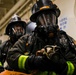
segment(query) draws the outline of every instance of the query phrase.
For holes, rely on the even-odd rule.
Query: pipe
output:
[[[27,1],[25,0],[19,0],[16,4],[15,6],[14,4],[14,7],[2,18],[0,22],[0,26],[2,26],[5,21],[15,12],[17,11],[15,10],[17,10]],[[0,29],[1,29],[1,28],[0,27]]]
[[[31,10],[32,5],[31,5],[19,15],[21,16],[21,17],[26,14],[29,10]]]
[[[29,10],[31,10],[32,7],[35,2],[35,0],[31,0],[29,4],[29,7],[21,13],[20,14],[21,17],[25,15]]]
[[[26,0],[28,1],[22,5],[15,13],[18,14],[30,1],[31,0]]]
[[[2,25],[0,28],[0,30],[3,29],[8,23],[10,21],[11,17],[7,18],[7,20]],[[31,1],[29,0],[23,6],[21,6],[21,8],[19,8],[19,10],[16,11],[16,14],[19,13],[19,11],[21,11],[23,7],[24,8]],[[21,16],[19,15],[20,17],[25,14],[24,13],[21,14]],[[25,11],[27,12],[28,10],[27,10],[28,8]],[[23,12],[24,12],[24,11]]]
[[[0,30],[4,28],[8,23],[11,18],[12,17],[8,18],[6,22],[0,27]],[[19,15],[21,18],[26,12],[30,10],[30,7],[27,7],[29,8],[24,11],[22,11],[24,12]]]
[[[0,22],[1,25],[0,30],[5,27],[5,25],[8,23],[11,17],[10,17],[12,14],[10,14],[11,11],[13,14],[16,11],[16,14],[19,13],[22,10],[23,7],[25,7],[31,1],[29,0],[23,4],[24,1],[21,3],[23,6],[20,5],[20,2],[17,3],[3,18]],[[15,8],[18,9],[18,7],[20,7],[21,6],[21,8],[19,8],[19,10],[17,10],[17,11],[16,10],[12,12],[12,10]],[[16,7],[19,4],[20,6]],[[21,0],[20,1],[21,1]],[[4,19],[5,18],[5,19]]]

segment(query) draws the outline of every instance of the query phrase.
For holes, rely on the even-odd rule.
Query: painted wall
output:
[[[5,35],[1,35],[3,36],[0,36],[0,44],[9,39],[10,39],[9,36]]]
[[[61,11],[61,14],[59,18],[59,24],[58,22],[60,29],[65,31],[76,40],[76,0],[55,0],[54,3],[57,4]]]

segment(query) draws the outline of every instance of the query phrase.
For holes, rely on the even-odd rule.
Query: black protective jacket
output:
[[[6,40],[8,41],[4,41],[0,46],[0,60],[2,63],[3,65],[4,63],[5,62],[8,50],[9,49],[11,48],[13,44],[9,41],[11,40]]]
[[[39,36],[35,34],[30,36],[29,35],[25,35],[18,40],[14,45],[8,52],[7,61],[10,66],[16,70],[20,71],[19,70],[18,64],[19,62],[18,60],[21,55],[26,55],[28,52],[29,57],[27,59],[25,63],[26,66],[27,64],[27,67],[25,67],[26,69],[33,70],[47,71],[50,72],[48,71],[53,71],[57,73],[59,75],[67,75],[68,67],[67,63],[66,65],[67,61],[68,61],[72,63],[72,66],[74,66],[74,70],[72,75],[75,75],[76,73],[76,46],[74,42],[75,40],[69,36],[63,31],[58,31],[57,35],[53,38],[49,38],[45,39],[41,37],[39,37]],[[36,52],[39,50],[40,50],[46,46],[47,45],[56,45],[60,47],[60,50],[56,53],[59,54],[59,58],[54,61],[49,60],[45,57],[41,56],[36,56]],[[50,73],[46,74],[49,75],[49,74]],[[12,64],[13,63],[15,64]]]
[[[13,46],[13,42],[12,44],[11,40],[6,40],[8,41],[4,41],[0,46],[0,62],[2,63],[2,67],[0,68],[0,72],[1,72],[5,69],[13,70],[11,69],[13,68],[10,68],[8,64],[4,64],[6,61],[7,54],[9,49]]]

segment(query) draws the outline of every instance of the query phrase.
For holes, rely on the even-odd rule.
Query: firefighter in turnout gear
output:
[[[56,6],[58,5],[53,4],[52,1],[48,0],[38,0],[34,5],[32,8],[32,14],[30,18],[31,21],[36,23],[37,25],[34,31],[31,36],[29,36],[25,35],[20,38],[8,52],[7,57],[7,61],[10,66],[15,70],[20,71],[22,71],[28,74],[28,73],[34,75],[75,75],[76,73],[76,46],[74,42],[76,41],[64,31],[60,30],[58,24],[58,18],[60,15],[60,11],[58,7]],[[15,64],[12,64],[13,63]]]
[[[16,14],[14,15],[13,15],[11,19],[9,24],[7,26],[5,30],[5,34],[9,36],[10,40],[9,38],[8,40],[3,42],[0,46],[0,60],[2,64],[2,67],[4,67],[4,69],[9,68],[10,69],[6,64],[6,67],[3,66],[6,60],[6,56],[7,56],[8,49],[10,49],[13,45],[20,37],[24,35],[26,31],[25,32],[26,24],[23,20],[22,22],[21,18],[17,15]]]

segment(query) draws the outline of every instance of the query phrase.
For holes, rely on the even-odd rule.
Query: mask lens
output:
[[[24,34],[25,32],[23,27],[19,25],[15,25],[12,29],[13,30],[13,34],[17,35],[15,36],[20,36]]]
[[[56,15],[55,17],[54,12],[48,12],[44,13],[44,12],[38,16],[37,19],[37,23],[39,23],[39,25],[46,25],[44,26],[51,25],[55,25],[56,23]]]

